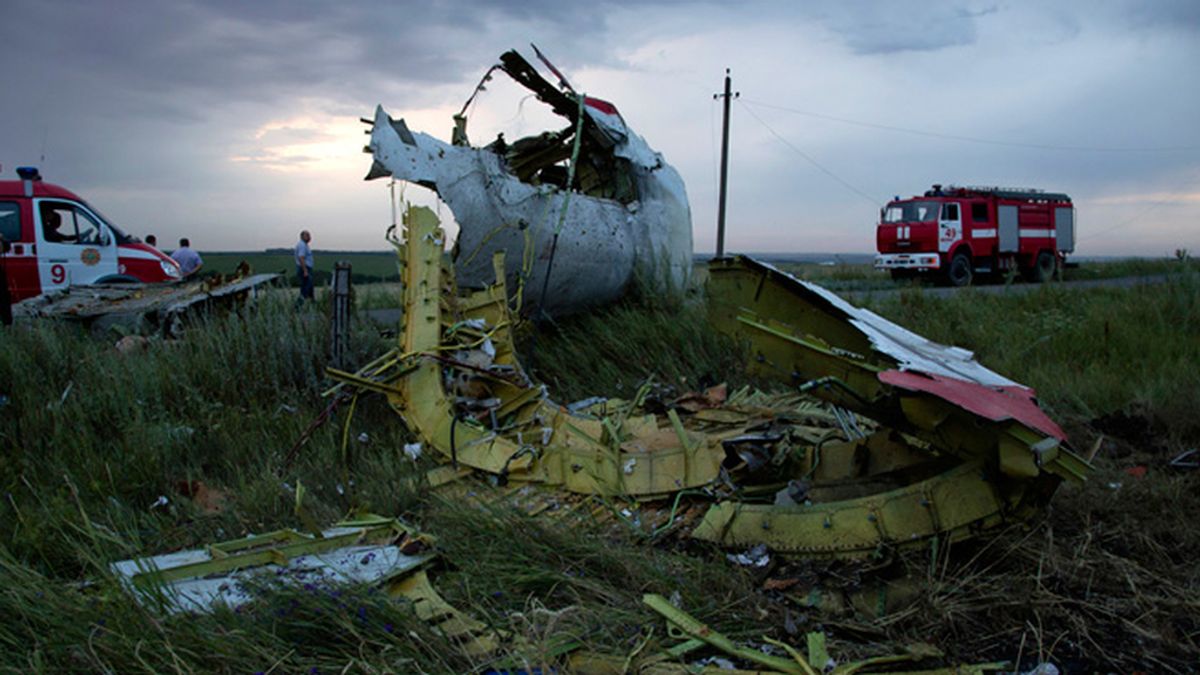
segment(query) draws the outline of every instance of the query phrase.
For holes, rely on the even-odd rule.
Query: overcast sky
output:
[[[872,252],[879,206],[895,195],[912,196],[934,183],[1032,187],[1069,193],[1077,204],[1079,255],[1168,255],[1181,246],[1200,253],[1200,1],[945,2],[919,1],[694,2],[522,0],[391,2],[175,2],[6,0],[0,32],[5,62],[0,76],[0,177],[13,178],[16,165],[39,164],[47,180],[73,189],[132,234],[156,233],[164,243],[188,235],[199,250],[252,250],[293,244],[299,229],[310,228],[317,248],[382,249],[391,214],[387,181],[362,181],[370,163],[361,122],[379,104],[414,128],[448,140],[452,117],[502,51],[516,47],[533,62],[532,41],[563,71],[577,90],[614,102],[630,125],[682,172],[690,196],[697,251],[713,251],[721,108],[713,98],[728,66],[741,98],[733,105],[727,247],[736,251]],[[549,118],[501,73],[471,108],[468,132],[475,142],[539,132]],[[432,205],[427,189],[409,185],[404,197]]]

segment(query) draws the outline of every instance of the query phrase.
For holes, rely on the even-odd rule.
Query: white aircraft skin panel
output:
[[[630,159],[640,199],[629,204],[521,181],[503,168],[500,158],[491,150],[450,145],[423,133],[412,133],[415,146],[404,141],[381,106],[376,111],[370,146],[376,161],[398,179],[431,183],[452,211],[460,227],[456,265],[457,281],[466,288],[492,282],[491,253],[506,250],[506,279],[515,288],[520,274],[527,272],[523,288],[525,306],[537,305],[551,313],[575,311],[618,299],[639,270],[649,279],[684,287],[692,271],[692,240],[690,211],[682,178],[639,136],[625,129],[613,154]],[[551,276],[545,299],[540,296],[548,268]],[[524,259],[533,260],[530,270],[521,270]],[[554,249],[554,263],[550,268],[550,249]],[[612,128],[613,120],[605,119],[605,128]]]
[[[430,554],[409,555],[402,553],[398,546],[379,544],[354,544],[324,552],[298,555],[281,563],[267,563],[210,575],[187,577],[162,584],[162,592],[170,612],[208,612],[219,606],[237,607],[253,600],[255,587],[274,584],[326,588],[347,583],[372,584],[420,566],[430,559]],[[156,556],[120,561],[112,564],[111,569],[132,591],[143,591],[134,581],[135,576],[214,560],[206,549],[194,549]],[[358,531],[352,528],[331,528],[322,532],[326,538]]]

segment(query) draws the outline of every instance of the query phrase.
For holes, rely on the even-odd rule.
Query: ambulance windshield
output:
[[[87,207],[92,213],[106,224],[113,234],[118,244],[126,244],[131,243],[135,240],[117,226],[106,216],[89,203]]]
[[[884,218],[884,223],[921,222],[936,221],[938,218],[940,203],[935,201],[910,201],[908,202],[894,202],[888,205],[885,211]]]

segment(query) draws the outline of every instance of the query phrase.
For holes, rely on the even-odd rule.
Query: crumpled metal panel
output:
[[[458,284],[479,289],[493,282],[491,256],[496,251],[508,251],[506,279],[511,289],[520,289],[525,309],[540,308],[550,314],[574,312],[618,299],[637,274],[650,283],[665,283],[681,289],[690,277],[692,266],[692,227],[685,187],[679,173],[630,128],[610,104],[586,97],[580,131],[605,139],[592,152],[604,152],[606,160],[628,174],[638,196],[632,202],[600,197],[542,182],[520,180],[497,148],[448,144],[425,133],[409,131],[403,119],[393,120],[379,105],[374,114],[369,150],[375,159],[368,178],[388,176],[417,183],[434,190],[451,209],[460,228],[455,265]],[[521,84],[544,96],[554,93],[555,113],[574,114],[576,100],[550,86],[514,52],[505,53],[505,64],[523,64]],[[548,273],[549,285],[542,296]]]
[[[529,382],[520,370],[511,343],[506,289],[501,275],[495,284],[462,299],[462,314],[448,315],[442,305],[456,299],[445,295],[442,259],[442,235],[437,218],[429,209],[414,207],[405,214],[406,242],[402,250],[405,303],[405,327],[398,367],[404,363],[403,373],[388,396],[392,405],[422,440],[452,462],[515,479],[560,484],[573,491],[606,494],[660,495],[684,488],[705,485],[716,478],[724,452],[716,441],[662,444],[660,432],[633,417],[608,427],[594,417],[575,413],[548,400],[543,386]],[[509,430],[462,421],[445,389],[443,369],[448,367],[482,375],[502,402],[500,416],[514,418]],[[475,342],[491,345],[486,367],[468,364],[469,350],[448,348],[443,334],[447,327],[474,323],[487,328],[487,336]],[[641,453],[623,444],[653,436],[659,452]],[[622,443],[614,442],[613,433],[629,435]],[[391,373],[372,373],[377,379],[391,377]],[[502,261],[495,260],[495,272],[502,270]]]
[[[1014,386],[987,387],[959,379],[920,372],[890,370],[879,373],[879,381],[905,390],[930,393],[980,416],[993,421],[1015,420],[1048,436],[1066,441],[1066,433],[1037,406],[1032,390],[1026,387]]]
[[[714,322],[726,326],[739,312],[746,311],[800,329],[844,354],[886,369],[892,368],[954,378],[992,387],[1015,386],[1019,384],[979,364],[969,350],[935,343],[865,309],[856,307],[819,285],[799,279],[767,263],[745,256],[736,256],[710,261],[708,287]]]
[[[1034,391],[981,366],[968,350],[937,344],[868,311],[854,307],[819,286],[798,279],[771,266],[743,256],[712,260],[707,287],[712,325],[749,343],[753,354],[750,367],[765,376],[809,389],[815,394],[920,436],[967,457],[997,452],[1003,438],[1016,439],[1032,447],[1048,438],[1061,442],[1066,435],[1034,402]],[[989,429],[984,434],[970,427],[983,423]]]
[[[921,544],[933,536],[954,540],[973,536],[1036,512],[1062,479],[1081,480],[1090,468],[1064,444],[1060,431],[1033,403],[1030,392],[979,366],[962,351],[937,345],[844,306],[772,269],[745,259],[715,261],[710,269],[709,300],[713,324],[749,341],[755,370],[791,386],[790,397],[692,395],[657,417],[640,408],[641,393],[632,401],[588,401],[570,407],[558,405],[521,368],[512,345],[512,324],[501,254],[492,259],[496,281],[479,291],[460,294],[443,251],[444,237],[431,210],[409,208],[399,244],[405,309],[399,347],[356,375],[333,373],[348,385],[384,393],[411,430],[448,463],[492,473],[500,479],[560,487],[570,492],[652,500],[700,487],[714,503],[691,528],[691,536],[730,546],[764,543],[777,551],[810,556],[856,557]],[[946,356],[933,375],[916,369],[919,364]],[[919,344],[919,355],[909,358],[896,344]],[[975,374],[970,381],[941,374],[946,371]],[[922,388],[913,377],[940,383]]]
[[[285,530],[212,545],[203,548],[115,562],[109,567],[139,599],[150,597],[170,612],[208,612],[219,606],[236,608],[254,599],[263,586],[278,584],[297,586],[357,583],[378,583],[418,569],[434,557],[426,551],[407,555],[397,541],[401,535],[411,532],[396,520],[377,518],[344,523],[323,531],[318,537]]]
[[[362,513],[323,531],[317,536],[287,529],[208,545],[203,548],[120,561],[110,564],[111,571],[139,601],[170,613],[206,613],[221,607],[238,608],[256,599],[265,590],[280,586],[327,590],[336,586],[365,584],[383,586],[389,597],[409,602],[418,619],[433,627],[468,655],[478,657],[494,653],[506,636],[450,605],[436,592],[424,569],[436,557],[429,538],[398,520]]]
[[[223,302],[251,294],[279,279],[281,274],[267,273],[248,276],[214,284],[206,280],[145,284],[104,284],[72,286],[28,299],[14,306],[14,315],[18,317],[66,319],[81,321],[91,321],[102,317],[119,316],[135,318],[144,316],[164,325],[168,318],[180,315],[192,308],[212,301]]]

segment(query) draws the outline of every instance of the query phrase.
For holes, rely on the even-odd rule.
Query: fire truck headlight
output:
[[[164,273],[168,278],[177,279],[181,277],[180,269],[173,261],[165,260],[160,260],[160,265]]]

